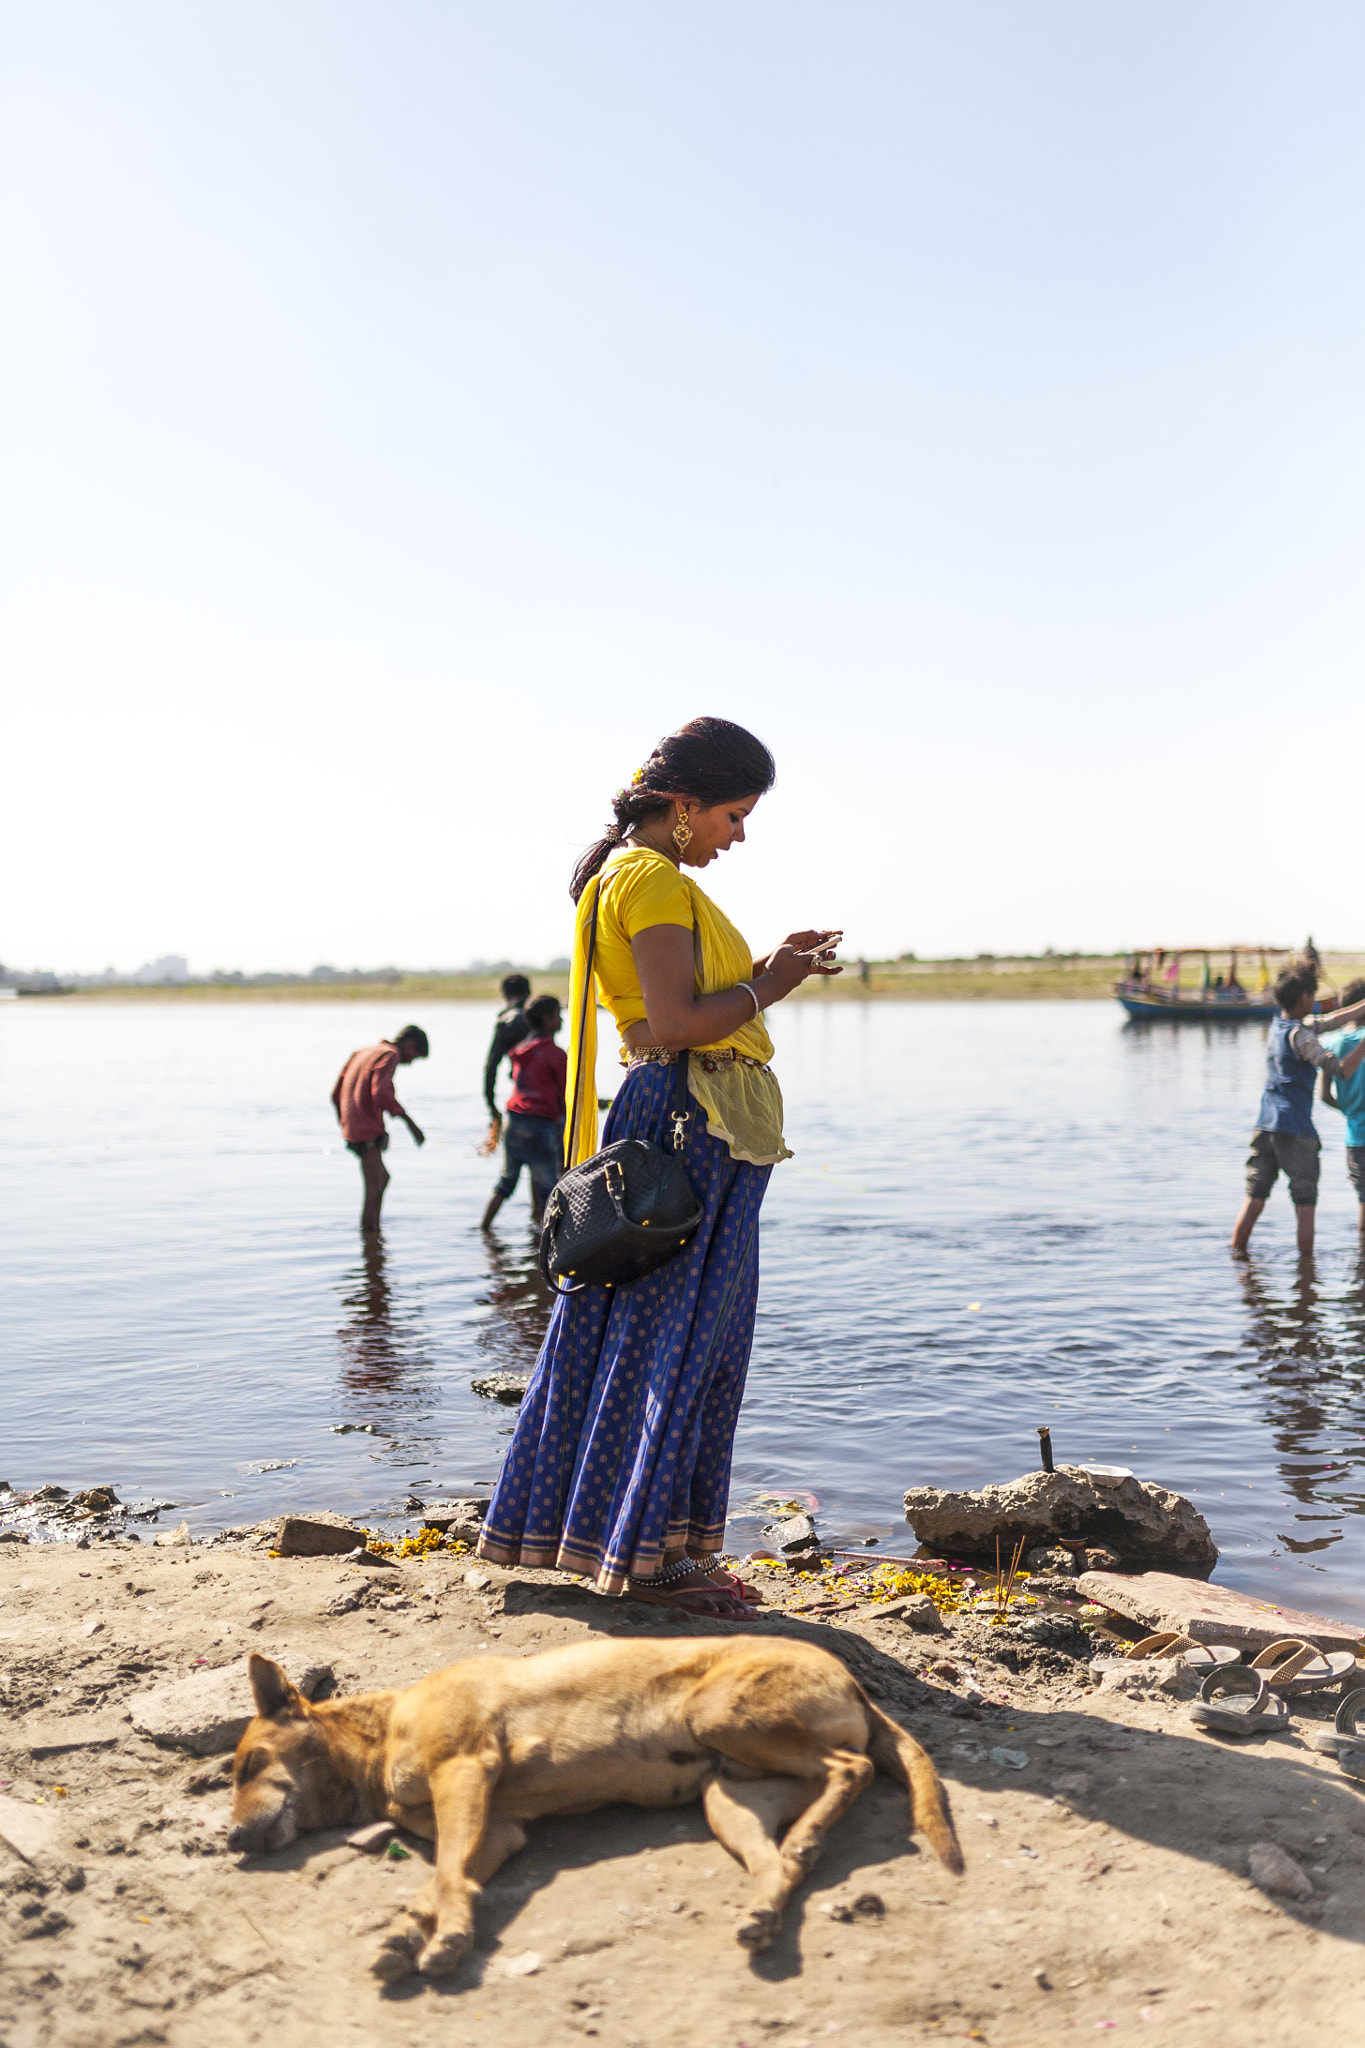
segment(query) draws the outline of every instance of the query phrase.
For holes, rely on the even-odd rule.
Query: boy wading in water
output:
[[[508,1099],[504,1143],[504,1169],[482,1217],[481,1228],[487,1229],[508,1197],[515,1191],[523,1165],[530,1171],[533,1221],[539,1227],[545,1201],[562,1172],[567,1062],[565,1051],[553,1042],[562,1022],[561,1006],[553,996],[543,996],[527,1005],[524,1015],[531,1034],[510,1050],[514,1087]]]
[[[1359,1230],[1365,1239],[1365,1064],[1349,1074],[1345,1073],[1344,1060],[1353,1053],[1360,1059],[1359,1047],[1365,1046],[1365,1029],[1356,1028],[1333,1033],[1329,1042],[1329,1050],[1343,1061],[1343,1077],[1338,1078],[1324,1072],[1321,1083],[1321,1098],[1324,1103],[1343,1112],[1346,1118],[1346,1157],[1347,1171],[1359,1203]],[[1365,979],[1351,982],[1343,992],[1346,1006],[1355,1007],[1365,1002]]]
[[[360,1160],[365,1192],[360,1228],[368,1234],[379,1231],[382,1198],[390,1179],[382,1158],[390,1140],[384,1123],[386,1114],[402,1119],[418,1147],[425,1142],[424,1134],[398,1101],[392,1085],[396,1066],[429,1056],[429,1040],[421,1027],[408,1026],[394,1039],[350,1054],[330,1096],[347,1146]]]
[[[1364,1002],[1307,1023],[1316,996],[1317,968],[1303,960],[1282,971],[1273,987],[1281,1014],[1271,1026],[1267,1047],[1267,1078],[1246,1167],[1246,1198],[1237,1219],[1232,1240],[1233,1249],[1244,1253],[1279,1172],[1285,1173],[1296,1212],[1299,1254],[1312,1253],[1320,1166],[1320,1142],[1311,1118],[1314,1084],[1319,1070],[1337,1080],[1349,1079],[1365,1059],[1365,1036],[1344,1059],[1326,1048],[1317,1037],[1318,1028],[1352,1025],[1365,1015]]]

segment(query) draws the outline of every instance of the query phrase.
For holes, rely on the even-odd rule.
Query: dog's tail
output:
[[[965,1864],[937,1772],[927,1753],[906,1731],[864,1696],[870,1724],[869,1754],[876,1766],[905,1785],[910,1793],[912,1830],[916,1826],[923,1832],[944,1866],[955,1874],[961,1874]]]

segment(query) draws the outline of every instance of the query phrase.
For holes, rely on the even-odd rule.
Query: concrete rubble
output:
[[[300,1557],[346,1554],[367,1543],[367,1532],[346,1517],[316,1510],[305,1516],[295,1515],[279,1517],[261,1526],[261,1534],[270,1549],[276,1550],[281,1556]]]
[[[763,1533],[775,1550],[786,1556],[819,1551],[819,1539],[813,1519],[809,1514],[801,1513],[781,1519],[765,1526]]]
[[[477,1497],[461,1497],[427,1502],[420,1510],[421,1527],[437,1530],[450,1537],[472,1543],[477,1540],[485,1514],[490,1504],[490,1496]]]
[[[1248,1851],[1248,1873],[1253,1883],[1265,1893],[1299,1899],[1311,1899],[1314,1895],[1314,1886],[1306,1872],[1283,1848],[1271,1842],[1260,1842],[1251,1845]]]
[[[889,1601],[872,1604],[860,1611],[861,1618],[898,1621],[918,1633],[941,1633],[944,1625],[934,1601],[927,1593],[909,1595]]]
[[[198,1673],[135,1697],[128,1703],[133,1730],[161,1746],[181,1749],[201,1757],[215,1756],[235,1747],[255,1713],[245,1658],[236,1662]],[[313,1699],[334,1677],[331,1665],[309,1664],[290,1674],[304,1695]]]
[[[475,1379],[471,1383],[471,1391],[483,1398],[491,1399],[506,1405],[518,1405],[523,1398],[529,1384],[530,1374],[500,1371]]]
[[[1178,1563],[1191,1568],[1211,1569],[1219,1556],[1206,1521],[1188,1499],[1151,1482],[1090,1472],[1075,1466],[1059,1466],[1054,1472],[1033,1471],[1003,1486],[957,1492],[928,1487],[911,1488],[903,1495],[906,1519],[920,1543],[942,1555],[993,1557],[997,1540],[1006,1559],[1022,1538],[1028,1550],[1075,1538],[1088,1547],[1105,1546],[1122,1562]]]
[[[167,1500],[145,1499],[130,1503],[120,1500],[112,1486],[97,1486],[73,1495],[60,1485],[48,1484],[36,1488],[16,1487],[0,1479],[0,1542],[57,1541],[74,1543],[80,1548],[134,1534],[127,1526],[132,1522],[156,1522],[162,1512],[178,1504]]]

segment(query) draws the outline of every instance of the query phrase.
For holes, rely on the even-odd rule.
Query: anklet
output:
[[[626,1575],[632,1584],[651,1587],[667,1585],[687,1576],[698,1569],[694,1561],[685,1556],[680,1561],[661,1567],[657,1573],[645,1574],[631,1572]]]

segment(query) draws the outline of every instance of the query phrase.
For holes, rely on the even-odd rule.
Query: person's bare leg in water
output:
[[[361,1227],[363,1233],[378,1233],[380,1226],[380,1211],[384,1193],[391,1178],[385,1166],[382,1151],[372,1144],[362,1154],[360,1160],[365,1190]]]

